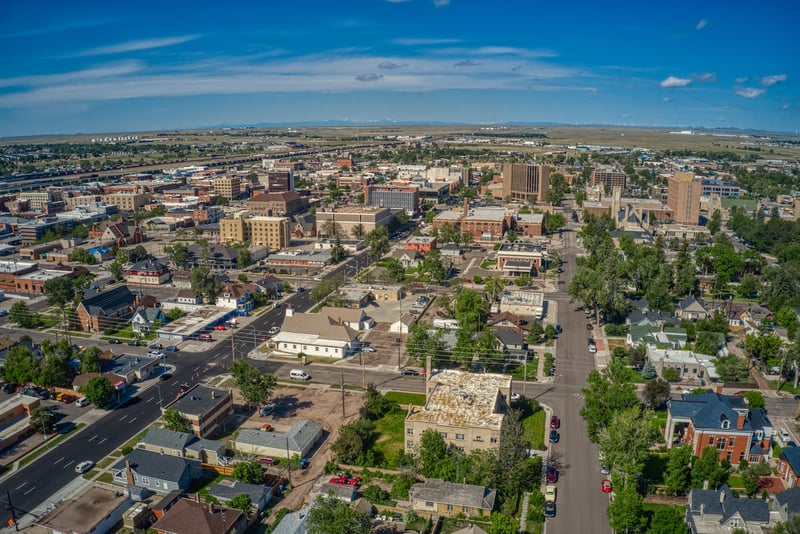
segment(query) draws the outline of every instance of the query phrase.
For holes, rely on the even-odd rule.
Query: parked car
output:
[[[556,503],[551,501],[549,501],[545,503],[545,516],[548,517],[555,517],[556,515]]]
[[[0,317],[5,316],[9,314],[9,311],[5,309],[1,309],[3,310],[0,310]]]
[[[272,466],[277,464],[277,462],[275,458],[268,456],[263,456],[265,457],[261,457],[257,460],[260,464],[268,466]]]
[[[17,388],[17,385],[13,383],[5,383],[2,388],[3,393],[12,393],[16,392]]]
[[[260,428],[261,430],[269,432],[274,430],[274,428],[271,424],[267,423],[263,423]]]
[[[608,475],[610,472],[609,466],[607,464],[603,463],[601,463],[600,466],[600,470],[601,474],[606,475]]]
[[[211,334],[203,333],[204,334],[199,334],[198,339],[201,341],[209,342],[213,341]]]
[[[214,328],[214,330],[221,331],[225,331],[226,329],[224,325],[216,325]]]
[[[276,406],[272,405],[267,405],[260,409],[259,414],[261,417],[267,416],[274,412]]]
[[[166,346],[164,350],[168,352],[176,352],[179,350],[177,346],[173,345]]]
[[[560,324],[556,324],[555,326],[555,330],[556,334],[560,334],[564,331],[563,330]]]
[[[549,436],[549,439],[551,443],[558,443],[560,439],[560,435],[556,429],[551,429]]]
[[[150,345],[149,348],[153,350],[161,350],[163,349],[163,345],[160,343],[154,343]]]
[[[519,400],[521,399],[521,395],[519,393],[513,392],[510,395],[510,399],[513,400]]]
[[[172,378],[172,374],[170,373],[162,373],[159,377],[159,379],[160,381],[164,381],[168,380]]]
[[[276,326],[274,326],[270,328],[268,332],[270,335],[274,335],[280,332],[280,327]]]
[[[404,369],[401,373],[405,376],[419,376],[420,373],[417,370],[413,369]]]
[[[549,466],[547,470],[546,477],[546,483],[555,483],[558,481],[558,477],[559,473],[557,468],[554,466]]]
[[[89,460],[85,461],[83,461],[77,464],[75,468],[75,472],[78,473],[82,474],[88,471],[94,466],[94,462]]]
[[[122,342],[122,341],[116,338],[113,338],[109,340],[110,345],[111,344],[115,344],[115,345],[123,343]]]
[[[140,344],[138,340],[132,340],[127,343],[127,345],[135,347],[140,346]]]
[[[551,417],[550,424],[550,428],[552,429],[556,429],[560,428],[560,419],[558,416],[554,415]]]
[[[611,493],[612,491],[612,485],[611,481],[607,479],[603,479],[601,483],[601,489],[603,493]]]
[[[370,346],[366,346],[362,347],[362,350],[366,352],[377,352],[377,351],[374,347]]]
[[[299,293],[301,293],[305,291],[304,287],[297,287],[297,290],[295,290]]]

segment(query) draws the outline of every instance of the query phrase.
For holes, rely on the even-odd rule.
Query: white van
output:
[[[82,397],[76,400],[76,406],[81,407],[87,406],[90,403],[89,399],[85,397]]]
[[[299,369],[292,369],[290,372],[290,378],[292,379],[305,380],[310,380],[311,376],[304,371]]]

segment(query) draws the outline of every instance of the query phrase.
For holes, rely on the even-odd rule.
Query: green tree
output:
[[[641,474],[651,446],[655,443],[659,436],[659,431],[653,423],[654,415],[650,410],[642,410],[638,405],[615,413],[607,426],[599,430],[597,438],[598,446],[613,474],[619,475],[625,484],[635,481]]]
[[[123,276],[123,270],[124,272],[123,266],[119,261],[115,261],[108,265],[108,269],[109,273],[113,276],[115,280],[120,280]]]
[[[137,245],[133,250],[129,252],[129,262],[136,263],[145,260],[148,256],[146,249],[141,245]]]
[[[419,273],[427,276],[430,281],[439,285],[446,277],[447,271],[441,260],[440,252],[432,250],[426,254],[419,268]]]
[[[527,341],[528,344],[538,344],[541,340],[544,333],[544,329],[542,326],[540,321],[534,319],[531,323]]]
[[[250,484],[261,484],[264,480],[264,474],[262,466],[256,461],[246,461],[237,463],[234,466],[232,474],[233,478],[242,482]]]
[[[366,231],[364,225],[360,223],[358,223],[351,228],[351,234],[353,238],[359,240],[363,239],[366,234]]]
[[[367,440],[371,437],[373,426],[371,422],[363,420],[358,420],[340,427],[338,439],[332,444],[331,448],[339,462],[350,464],[355,462],[364,452]]]
[[[263,373],[247,362],[242,360],[238,360],[230,365],[230,370],[234,377],[236,385],[239,389],[243,399],[250,404],[255,405],[262,403],[266,403],[275,387],[277,382],[274,374]]]
[[[9,311],[9,318],[10,322],[18,325],[23,328],[27,329],[36,328],[42,324],[42,322],[38,314],[31,312],[26,303],[22,300],[18,300],[13,303]]]
[[[197,295],[202,295],[207,302],[213,304],[223,288],[221,280],[206,266],[203,266],[192,269],[191,274],[191,289]]]
[[[179,267],[185,267],[189,262],[191,255],[187,246],[182,243],[175,243],[174,245],[166,246],[164,248],[164,252],[172,263]]]
[[[107,406],[112,401],[115,390],[113,385],[109,379],[101,376],[91,378],[82,392],[91,403],[100,408]]]
[[[238,248],[236,264],[238,269],[243,269],[248,266],[252,263],[251,255],[250,252],[246,246],[243,246]]]
[[[647,382],[644,387],[643,397],[646,405],[652,409],[656,409],[668,400],[670,399],[670,386],[668,382],[661,378],[657,378]]]
[[[308,513],[307,520],[307,529],[309,534],[369,534],[371,530],[371,522],[368,516],[359,512],[347,503],[332,495],[319,495],[314,501]]]
[[[499,512],[493,512],[490,517],[491,521],[491,525],[489,528],[489,534],[518,534],[519,530],[519,523],[506,514]]]
[[[82,352],[79,357],[80,361],[80,372],[83,373],[100,372],[100,363],[101,351],[97,346],[93,346]]]
[[[754,390],[744,392],[741,396],[746,399],[749,408],[765,408],[765,402],[763,394],[760,391]]]
[[[188,422],[179,411],[173,408],[167,408],[162,411],[162,419],[166,428],[176,432],[190,432],[190,427]]]
[[[587,379],[587,387],[583,388],[584,398],[584,405],[580,412],[587,424],[587,431],[591,441],[598,443],[599,431],[609,425],[615,414],[629,408],[640,406],[640,401],[636,393],[632,370],[622,360],[612,360],[610,364],[601,371],[593,370]]]
[[[491,302],[495,302],[500,294],[501,294],[505,287],[505,280],[492,275],[486,277],[484,281],[484,289],[486,292],[490,303]]]
[[[39,362],[33,352],[28,346],[20,344],[11,348],[5,362],[3,369],[3,375],[5,380],[12,383],[21,384],[27,383],[33,381],[38,374]]]
[[[539,473],[535,468],[534,464],[528,461],[528,451],[530,444],[525,435],[525,430],[522,425],[520,410],[511,409],[501,423],[500,444],[497,455],[497,467],[496,480],[498,484],[498,489],[508,500],[518,495],[526,489],[534,486]]]
[[[719,232],[721,228],[722,224],[722,220],[720,210],[714,210],[711,219],[709,219],[706,226],[709,233],[713,236]]]
[[[394,258],[387,258],[383,263],[384,267],[388,273],[390,282],[402,282],[405,277],[405,270],[402,264],[398,259]]]
[[[366,246],[369,247],[369,254],[375,258],[379,258],[388,252],[390,248],[388,237],[388,231],[385,225],[374,229],[366,234],[365,241]]]
[[[683,512],[679,509],[675,507],[659,508],[653,515],[648,530],[648,534],[686,534],[687,528]]]
[[[724,357],[720,357],[712,360],[715,364],[718,373],[722,382],[737,382],[746,380],[748,376],[747,364],[746,361],[733,354]]]
[[[561,173],[556,172],[550,175],[550,186],[547,192],[547,202],[554,205],[559,206],[561,205],[564,196],[569,188],[569,185]]]
[[[784,522],[780,522],[776,523],[772,531],[772,534],[800,534],[800,514],[795,514],[790,517],[788,521]]]
[[[41,386],[46,387],[67,386],[71,381],[72,372],[69,363],[74,356],[72,346],[64,339],[55,344],[47,340],[43,341],[40,347],[43,357],[39,367],[39,371],[35,381]]]
[[[418,457],[420,464],[420,473],[426,476],[434,476],[439,470],[439,464],[443,462],[447,457],[447,445],[440,433],[433,429],[426,429],[421,436],[418,453]]]
[[[607,512],[609,516],[612,529],[617,532],[624,532],[631,533],[642,532],[646,525],[647,519],[643,512],[642,498],[638,493],[634,485],[628,485],[615,492],[615,498],[608,508]]]
[[[698,332],[696,336],[694,351],[698,353],[712,356],[716,355],[719,348],[719,343],[717,333],[713,332]]]
[[[650,361],[647,361],[642,369],[642,377],[647,380],[650,380],[656,377],[657,372],[655,368]]]
[[[63,325],[65,333],[68,331],[68,324],[67,319],[68,315],[71,311],[76,295],[76,290],[72,279],[64,277],[58,277],[47,280],[43,286],[43,290],[49,304],[61,310],[62,314]]]
[[[684,239],[672,265],[674,283],[673,290],[673,295],[678,298],[683,298],[693,291],[696,284],[695,265],[688,250],[689,243]]]
[[[168,321],[173,321],[183,317],[184,313],[180,308],[173,308],[169,310],[165,314]]]
[[[50,433],[54,431],[56,419],[53,413],[45,406],[41,406],[31,411],[30,416],[30,426],[36,433]]]
[[[691,447],[685,445],[678,447],[672,447],[668,453],[667,465],[664,474],[664,483],[668,494],[675,495],[683,495],[688,491],[690,483],[690,473],[689,466],[693,458]]]
[[[556,339],[557,335],[555,328],[552,324],[548,324],[545,328],[545,338],[548,340]]]
[[[480,294],[474,291],[466,289],[462,289],[457,293],[455,302],[454,315],[459,323],[459,328],[467,332],[474,333],[480,331],[485,324],[487,312],[486,302]]]
[[[691,482],[692,488],[702,488],[705,481],[707,480],[710,488],[717,489],[728,480],[729,468],[729,464],[727,461],[720,463],[719,452],[714,445],[708,445],[703,449],[699,458],[695,458],[692,463],[691,478]]]

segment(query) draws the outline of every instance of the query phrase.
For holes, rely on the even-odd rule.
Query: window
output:
[[[142,484],[145,485],[149,485],[150,483],[149,478],[147,477],[142,477],[141,480]]]
[[[726,447],[726,439],[723,437],[719,438],[718,437],[716,444],[716,448],[719,450],[724,450]]]
[[[468,511],[468,507],[466,506],[462,506],[462,512],[466,514]]]
[[[455,439],[460,441],[465,439],[465,435],[463,434],[456,434],[455,437]]]
[[[412,440],[407,440],[407,444],[406,444],[408,448],[413,448],[414,446],[414,441]]]
[[[440,432],[441,437],[445,439],[447,439],[448,435],[446,432]]]
[[[730,427],[730,420],[729,420],[726,419],[721,422],[721,428],[724,429],[729,429]]]
[[[497,443],[498,441],[498,439],[494,437],[491,437],[490,439],[490,443]]]
[[[713,436],[709,436],[709,439],[708,444],[713,446],[715,437]]]
[[[447,507],[447,511],[449,512],[453,510],[453,505],[448,504]]]
[[[728,445],[729,447],[733,447],[735,443],[735,437],[729,437],[728,441]]]
[[[414,432],[413,428],[408,428],[407,430],[407,434],[409,435],[413,435],[414,433]]]
[[[425,504],[426,507],[432,507],[430,508],[434,507],[434,503],[429,501],[428,500]]]

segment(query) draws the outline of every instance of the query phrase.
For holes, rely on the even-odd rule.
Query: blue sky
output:
[[[338,121],[456,122],[460,123],[545,122],[655,126],[735,127],[794,132],[800,129],[800,42],[797,37],[800,3],[795,0],[658,2],[537,2],[533,0],[331,0],[236,2],[175,1],[93,2],[2,2],[0,19],[0,136],[86,132],[112,132],[248,124]]]

